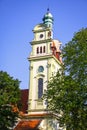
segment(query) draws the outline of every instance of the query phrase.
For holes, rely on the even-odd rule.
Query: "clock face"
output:
[[[43,38],[43,34],[40,34],[40,38]]]
[[[43,72],[44,71],[44,67],[43,66],[39,66],[38,71],[39,72]]]

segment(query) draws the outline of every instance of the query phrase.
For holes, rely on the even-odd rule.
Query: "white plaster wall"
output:
[[[45,32],[39,32],[35,34],[35,38],[37,38],[35,40],[37,41],[46,39],[45,38]],[[41,38],[40,39],[40,34],[43,34],[43,37]]]
[[[33,79],[32,82],[32,109],[36,109],[37,107],[37,98],[38,90],[37,90],[38,88],[37,85],[38,87],[37,83],[37,79],[42,76],[43,76],[43,80],[44,84],[43,89],[46,89],[47,83],[46,84],[47,78],[47,60],[40,60],[38,61],[33,61],[33,65],[32,78]],[[38,69],[39,66],[43,66],[44,68],[43,74],[41,71],[39,74]],[[44,108],[45,107],[44,104],[40,104],[42,105],[38,105],[38,109],[42,108],[43,107]],[[43,91],[44,93],[44,90]]]
[[[43,94],[45,89],[46,91],[47,89],[47,81],[51,79],[49,78],[53,75],[51,74],[56,75],[56,72],[59,70],[60,66],[57,61],[53,58],[48,58],[50,59],[40,59],[32,61],[32,66],[33,68],[31,74],[32,77],[29,79],[31,79],[30,83],[31,81],[30,85],[30,89],[31,87],[30,92],[30,97],[31,95],[30,99],[32,99],[31,104],[32,102],[31,107],[31,109],[39,109],[46,108],[46,105],[44,100],[41,105],[40,101],[38,105],[37,103],[38,97],[38,81],[37,83],[38,79],[38,78],[42,77],[43,79],[44,86],[43,87]],[[44,71],[42,72],[38,72],[38,70],[39,66],[43,66],[44,67]]]

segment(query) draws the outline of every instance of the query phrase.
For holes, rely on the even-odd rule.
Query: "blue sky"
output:
[[[17,78],[21,81],[20,88],[23,89],[28,88],[29,80],[29,63],[27,59],[31,51],[31,47],[29,43],[30,42],[32,41],[33,37],[33,33],[32,31],[35,25],[42,23],[42,19],[47,10],[48,6],[50,8],[50,12],[51,12],[54,18],[54,39],[58,39],[62,42],[63,46],[65,44],[72,39],[74,33],[78,31],[83,27],[87,27],[87,0],[0,0],[0,70],[1,70],[5,71],[16,79]]]

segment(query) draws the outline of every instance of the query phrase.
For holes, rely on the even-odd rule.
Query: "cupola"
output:
[[[52,28],[53,22],[54,20],[52,15],[49,11],[49,7],[47,10],[47,12],[44,16],[43,19],[43,23],[47,25],[47,27],[48,27]]]

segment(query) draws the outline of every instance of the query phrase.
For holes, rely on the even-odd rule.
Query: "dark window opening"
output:
[[[37,47],[37,55],[39,52],[39,47]]]
[[[43,53],[45,53],[45,45],[43,48]]]
[[[42,53],[42,47],[40,47],[40,53]]]
[[[44,79],[40,78],[38,80],[38,98],[41,98],[43,94],[43,80]]]
[[[43,38],[43,34],[40,34],[40,38]]]

